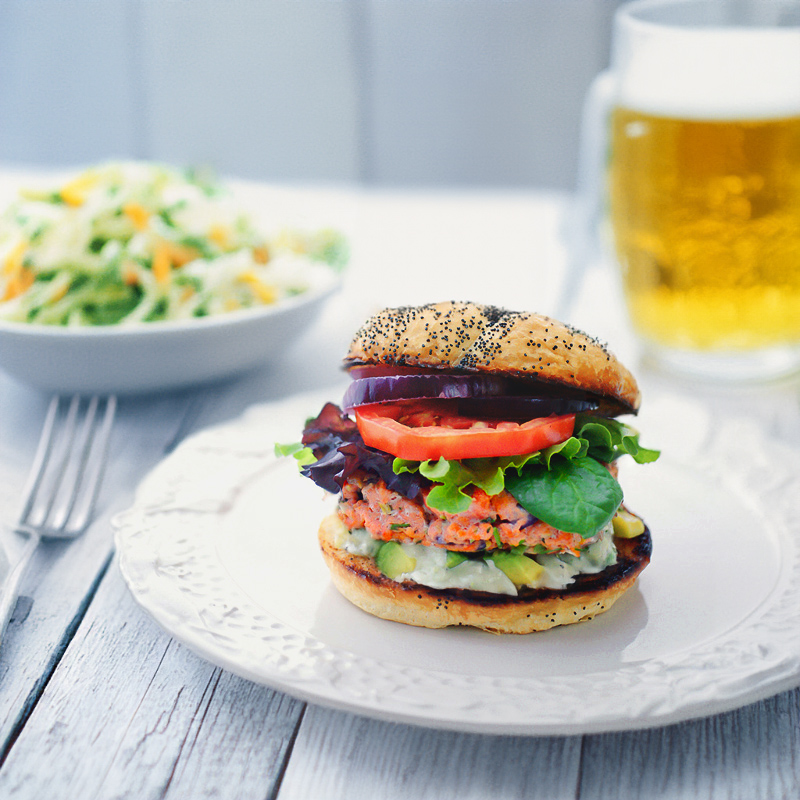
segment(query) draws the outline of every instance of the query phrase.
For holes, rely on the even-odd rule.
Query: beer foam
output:
[[[618,29],[613,68],[619,78],[616,99],[619,105],[654,115],[688,119],[736,120],[777,118],[800,115],[800,28],[701,27],[684,29],[659,27],[656,35],[652,26],[641,24]]]

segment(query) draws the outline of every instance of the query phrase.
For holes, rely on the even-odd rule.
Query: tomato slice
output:
[[[531,453],[566,440],[573,434],[575,419],[574,414],[538,418],[522,423],[472,418],[449,413],[446,401],[413,401],[360,406],[354,410],[357,426],[365,443],[397,457],[412,460],[460,459],[518,455]]]

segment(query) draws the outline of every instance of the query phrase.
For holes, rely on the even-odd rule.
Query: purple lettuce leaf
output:
[[[317,417],[307,421],[303,432],[302,443],[311,449],[318,461],[302,467],[301,472],[324,490],[335,494],[339,493],[347,480],[353,473],[360,470],[384,480],[388,488],[414,500],[419,496],[422,488],[430,485],[430,481],[418,474],[404,473],[397,475],[393,470],[394,456],[366,445],[363,440],[354,421],[343,414],[340,408],[332,403],[327,403]]]

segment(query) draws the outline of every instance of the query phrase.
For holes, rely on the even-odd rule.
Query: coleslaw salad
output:
[[[324,263],[339,271],[348,260],[345,237],[330,229],[310,232],[282,229],[265,234],[222,184],[195,173],[144,162],[114,162],[89,168],[53,188],[21,189],[17,199],[0,218],[0,320],[41,325],[76,327],[116,325],[126,326],[169,320],[184,320],[273,305],[310,289],[314,270]]]

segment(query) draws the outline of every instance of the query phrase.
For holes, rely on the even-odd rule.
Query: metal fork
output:
[[[109,439],[117,404],[115,396],[83,398],[75,394],[70,399],[55,395],[50,402],[23,498],[20,515],[12,530],[27,537],[24,548],[7,575],[0,594],[0,638],[4,632],[16,604],[21,582],[34,553],[43,538],[68,539],[77,536],[85,530],[91,520],[105,469]]]

